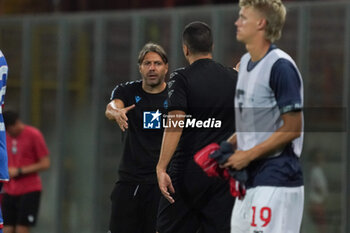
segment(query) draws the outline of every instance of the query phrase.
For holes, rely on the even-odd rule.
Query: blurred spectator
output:
[[[32,126],[26,125],[20,120],[16,112],[6,111],[3,113],[6,130],[6,137],[8,160],[8,165],[10,181],[4,184],[4,189],[5,193],[3,199],[2,204],[4,220],[4,233],[30,233],[30,227],[35,225],[37,221],[42,185],[38,172],[48,169],[50,165],[49,152],[43,137],[40,131]]]
[[[316,149],[311,154],[312,163],[313,162],[310,173],[310,197],[309,195],[310,201],[309,210],[311,218],[317,228],[317,233],[326,233],[326,216],[325,209],[326,199],[328,194],[328,190],[327,179],[324,171],[322,165],[323,165],[324,157],[323,153],[320,150]]]

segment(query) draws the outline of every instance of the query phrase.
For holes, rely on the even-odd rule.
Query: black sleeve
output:
[[[181,110],[185,112],[186,112],[187,108],[187,100],[188,86],[184,76],[180,73],[178,71],[175,71],[170,75],[170,79],[168,83],[168,111],[177,110]]]
[[[235,68],[230,67],[226,67],[226,68],[230,74],[230,76],[233,78],[234,82],[234,86],[236,89],[236,86],[238,78],[238,74],[237,70],[233,69]]]
[[[110,100],[119,99],[123,101],[126,107],[127,105],[127,95],[126,86],[124,84],[120,84],[118,85],[113,89]]]

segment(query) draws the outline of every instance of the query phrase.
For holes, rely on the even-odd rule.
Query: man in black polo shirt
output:
[[[168,84],[168,116],[167,127],[164,132],[160,156],[157,168],[158,183],[163,196],[160,201],[157,224],[158,233],[195,233],[199,232],[218,233],[230,233],[230,219],[234,200],[229,191],[229,186],[227,182],[219,178],[208,177],[194,161],[193,157],[196,152],[208,144],[225,140],[234,132],[234,98],[237,76],[237,72],[231,68],[226,68],[212,60],[212,51],[213,41],[210,27],[203,22],[193,22],[186,26],[183,33],[183,49],[186,59],[190,65],[185,68],[177,70],[171,74]],[[167,167],[172,158],[171,165],[167,174]]]
[[[110,233],[154,233],[156,230],[156,219],[160,194],[158,187],[155,169],[160,151],[163,130],[161,126],[161,113],[167,106],[167,86],[164,80],[168,70],[168,62],[166,54],[161,46],[148,42],[140,52],[138,60],[139,68],[142,80],[124,83],[116,86],[112,93],[111,101],[107,106],[106,113],[106,117],[111,120],[116,121],[123,132],[126,131],[126,135],[123,155],[119,169],[119,179],[115,186],[111,196],[112,206],[112,210],[110,222]]]

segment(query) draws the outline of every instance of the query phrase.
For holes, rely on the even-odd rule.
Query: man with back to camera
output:
[[[38,173],[49,168],[50,164],[49,152],[42,134],[38,129],[25,124],[21,121],[17,112],[11,111],[4,111],[3,115],[6,128],[6,137],[8,160],[8,166],[10,178],[9,182],[4,184],[4,189],[5,193],[3,199],[2,204],[4,216],[4,233],[29,233],[31,228],[36,225],[40,204],[42,185],[40,177]]]
[[[222,179],[210,177],[193,161],[194,154],[208,144],[225,140],[235,131],[233,119],[234,115],[234,92],[238,73],[232,68],[226,68],[212,60],[213,39],[210,27],[202,22],[192,22],[185,27],[183,34],[183,51],[189,66],[173,72],[168,83],[168,118],[169,127],[165,129],[163,139],[159,161],[157,167],[157,174],[159,187],[163,195],[160,201],[157,224],[158,233],[208,233],[206,232],[226,233],[230,232],[230,218],[234,200],[230,193],[228,183]],[[196,122],[193,127],[175,127],[174,123],[178,126],[183,122],[192,122]],[[200,127],[205,121],[210,122],[208,127]],[[167,168],[171,158],[172,160],[168,175]]]
[[[112,206],[112,210],[110,222],[110,233],[154,233],[156,230],[156,219],[160,195],[158,187],[155,169],[158,160],[163,132],[163,127],[160,125],[161,121],[161,113],[167,106],[167,86],[165,82],[165,78],[168,71],[168,61],[166,53],[162,47],[153,43],[147,43],[139,53],[138,61],[139,71],[143,80],[124,83],[116,86],[112,93],[111,101],[107,106],[106,113],[106,117],[111,120],[116,121],[123,132],[127,130],[125,141],[123,154],[119,170],[119,179],[115,186],[111,196]]]
[[[301,76],[292,58],[272,43],[280,38],[286,15],[286,9],[280,0],[239,0],[240,10],[239,17],[235,23],[237,27],[237,40],[244,43],[248,52],[241,59],[235,99],[236,123],[236,134],[231,138],[231,142],[237,149],[224,166],[239,170],[244,168],[248,171],[247,192],[243,200],[237,200],[232,213],[231,228],[231,233],[251,233],[255,232],[274,233],[288,232],[293,233],[299,232],[303,213],[304,194],[303,177],[299,159],[302,149],[303,133],[302,135],[303,123],[302,107],[303,103],[303,86]]]

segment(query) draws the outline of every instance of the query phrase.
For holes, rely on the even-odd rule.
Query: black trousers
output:
[[[229,184],[221,178],[208,177],[195,162],[191,161],[183,165],[183,170],[172,171],[168,172],[171,177],[175,192],[173,196],[175,203],[171,204],[163,197],[161,197],[158,214],[157,225],[157,229],[159,233],[230,233],[230,229],[231,215],[235,199],[230,193],[229,188]]]
[[[158,206],[159,206],[160,192],[158,184],[140,184],[125,182],[117,182],[111,195],[112,207],[110,222],[110,233],[156,233],[156,222]]]

